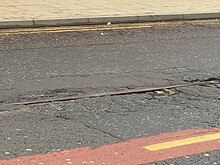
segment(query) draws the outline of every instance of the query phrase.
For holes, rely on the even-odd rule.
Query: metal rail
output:
[[[77,100],[87,98],[91,98],[109,96],[120,95],[124,95],[137,93],[141,93],[157,91],[168,89],[172,89],[184,87],[195,86],[206,85],[210,85],[219,84],[220,82],[219,80],[209,80],[211,81],[206,80],[206,81],[195,82],[178,84],[165,86],[155,87],[146,87],[130,89],[116,90],[111,91],[107,92],[103,92],[90,94],[85,94],[74,96],[63,97],[57,98],[54,97],[49,99],[36,100],[32,101],[20,102],[14,103],[10,103],[10,105],[30,105],[47,103],[56,102],[62,102],[66,101]]]

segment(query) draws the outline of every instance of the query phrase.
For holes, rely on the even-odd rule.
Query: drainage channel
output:
[[[125,95],[139,93],[153,92],[165,90],[169,90],[178,88],[194,86],[205,86],[216,85],[220,84],[220,79],[212,78],[213,79],[209,79],[201,81],[194,81],[185,83],[170,85],[166,86],[152,87],[144,87],[134,88],[130,89],[116,90],[105,92],[96,93],[88,94],[83,94],[75,96],[59,97],[60,98],[52,97],[48,99],[35,100],[23,102],[7,103],[6,104],[2,103],[5,105],[31,105],[47,103],[59,102],[63,102],[67,101],[83,99],[88,98],[102,97],[106,96]]]

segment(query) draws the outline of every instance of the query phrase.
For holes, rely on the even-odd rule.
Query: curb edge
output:
[[[85,25],[94,25],[105,24],[109,22],[116,24],[123,23],[133,23],[154,22],[169,21],[192,20],[213,19],[220,19],[220,12],[218,13],[203,13],[183,14],[175,14],[155,15],[150,15],[130,16],[107,16],[101,17],[81,18],[67,18],[61,19],[63,18],[53,19],[47,19],[43,20],[39,19],[27,20],[18,20],[0,21],[0,29],[20,28],[33,27],[45,27],[64,26]]]

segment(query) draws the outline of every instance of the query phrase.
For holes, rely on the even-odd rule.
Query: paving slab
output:
[[[125,0],[121,1],[115,0],[107,1],[109,0],[95,0],[91,1],[85,0],[58,0],[54,1],[50,0],[31,0],[27,1],[23,0],[1,0],[0,11],[0,27],[19,26],[51,26],[55,25],[94,24],[104,23],[108,21],[117,23],[118,22],[122,23],[127,22],[158,21],[190,19],[197,19],[220,18],[220,0],[205,0],[201,1],[197,0],[149,0],[148,1],[142,0],[137,1],[135,0]]]

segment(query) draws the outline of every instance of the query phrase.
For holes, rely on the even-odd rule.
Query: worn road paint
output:
[[[192,25],[203,25],[220,24],[220,21],[218,20],[207,20],[205,21],[180,21],[170,22],[150,23],[130,24],[126,25],[126,24],[113,25],[109,26],[98,25],[94,26],[93,25],[89,26],[71,26],[63,28],[64,27],[40,28],[26,28],[22,29],[4,30],[0,30],[0,36],[7,35],[17,35],[30,34],[49,33],[57,33],[74,32],[93,31],[105,31],[112,30],[131,29],[135,29],[150,28],[154,27],[173,26]]]
[[[0,32],[0,36],[3,35],[12,35],[27,34],[31,34],[48,33],[57,33],[74,32],[92,31],[103,31],[112,30],[129,29],[137,29],[146,28],[150,28],[153,26],[147,25],[134,25],[132,26],[115,26],[109,27],[99,26],[93,27],[95,26],[89,27],[75,27],[67,29],[68,28],[62,29],[62,28],[44,29],[39,29],[27,30],[15,31],[17,30],[11,31],[4,31]]]
[[[219,137],[220,131],[220,126],[215,128],[196,130],[195,129],[163,134],[156,136],[147,137],[136,139],[131,140],[124,142],[103,146],[95,149],[91,149],[88,147],[80,148],[59,152],[50,153],[46,154],[41,154],[30,156],[24,157],[20,157],[10,160],[0,160],[0,165],[36,165],[40,164],[47,165],[64,165],[68,164],[81,165],[89,164],[98,165],[136,165],[146,163],[150,163],[188,155],[198,154],[204,152],[216,150],[220,150],[220,141]],[[205,139],[209,141],[200,141],[200,143],[192,143],[184,145],[181,145],[177,147],[167,148],[155,151],[150,151],[145,149],[144,146],[150,146],[154,144],[173,142],[179,140],[185,139],[198,140],[198,137],[207,138]]]
[[[174,141],[161,143],[148,146],[145,146],[144,148],[151,151],[156,151],[164,149],[168,149],[170,148],[177,147],[185,145],[188,145],[196,143],[206,142],[208,141],[220,139],[220,133],[215,134],[207,135],[206,135],[190,138],[183,139]]]

